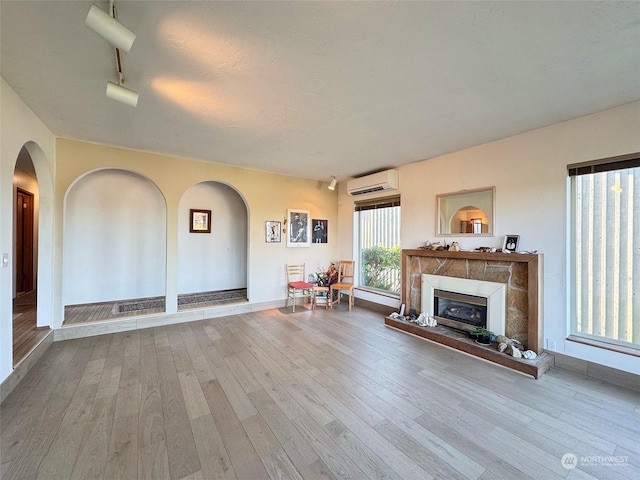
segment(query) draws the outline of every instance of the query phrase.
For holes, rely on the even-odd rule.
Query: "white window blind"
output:
[[[626,156],[567,166],[571,182],[572,204],[571,233],[571,331],[572,335],[633,348],[640,349],[640,153]]]

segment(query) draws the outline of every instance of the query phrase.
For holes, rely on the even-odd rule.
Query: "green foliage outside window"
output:
[[[364,268],[363,275],[363,285],[371,287],[393,292],[399,291],[399,286],[398,277],[400,269],[401,250],[399,245],[390,248],[379,245],[372,247],[366,248],[362,250],[362,264]]]

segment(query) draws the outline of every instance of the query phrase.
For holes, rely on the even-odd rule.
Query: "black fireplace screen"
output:
[[[448,324],[454,324],[450,326],[462,328],[466,330],[469,327],[487,327],[487,298],[436,289],[434,290],[434,315],[440,319],[441,323]],[[448,321],[442,322],[443,319]]]

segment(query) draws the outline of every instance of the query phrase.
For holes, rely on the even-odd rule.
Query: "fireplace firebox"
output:
[[[478,327],[487,327],[487,297],[477,296],[437,289],[434,289],[434,316],[439,323],[459,330],[470,331]]]
[[[504,335],[505,331],[506,305],[506,285],[501,283],[426,274],[422,274],[422,310],[425,314],[435,316],[438,323],[460,330],[469,331],[476,327],[485,327],[496,335]]]

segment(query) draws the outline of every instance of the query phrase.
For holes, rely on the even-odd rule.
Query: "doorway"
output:
[[[33,273],[34,243],[34,195],[22,189],[17,189],[16,208],[16,265],[15,276],[16,296],[32,291],[34,282]]]
[[[24,145],[16,162],[13,179],[14,191],[14,236],[13,305],[12,325],[13,355],[13,363],[14,367],[28,355],[50,332],[49,326],[38,327],[37,301],[38,253],[40,199],[40,187],[31,155]]]

